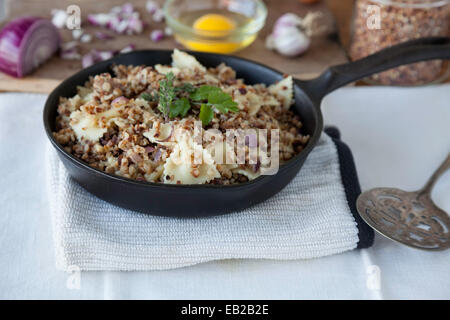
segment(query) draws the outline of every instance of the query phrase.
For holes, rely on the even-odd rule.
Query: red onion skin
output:
[[[46,60],[58,50],[61,41],[59,33],[55,26],[49,21],[43,18],[35,17],[22,17],[12,21],[5,26],[0,33],[0,70],[15,77],[22,77],[35,69],[38,65]],[[36,59],[41,57],[35,56],[36,61],[25,61],[26,58],[32,59],[26,54],[39,54],[38,49],[45,48],[42,44],[48,44],[48,51],[43,55],[42,59]],[[37,30],[41,28],[46,28],[43,30]],[[47,33],[43,32],[45,29]],[[35,51],[28,51],[34,49]]]
[[[151,32],[150,37],[153,42],[157,42],[162,40],[164,37],[164,32],[162,30],[156,29]]]
[[[162,154],[161,149],[158,149],[154,155],[154,162],[158,162],[160,159]]]
[[[103,40],[110,40],[114,38],[115,37],[107,33],[101,32],[96,32],[95,35],[98,39]]]
[[[133,44],[129,44],[129,45],[120,50],[119,53],[127,53],[135,50],[136,48],[137,47]]]
[[[144,148],[147,153],[153,152],[155,149],[155,148],[151,146],[147,146]]]
[[[82,57],[82,67],[85,68],[89,67],[95,63],[94,55],[92,53],[88,53]]]
[[[116,98],[110,103],[112,104],[119,103],[123,101],[125,103],[129,101],[129,99],[125,98],[127,97],[121,96]]]

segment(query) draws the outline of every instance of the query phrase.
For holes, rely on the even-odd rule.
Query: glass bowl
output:
[[[164,5],[163,9],[167,24],[173,31],[176,40],[182,44],[187,48],[192,50],[219,53],[231,53],[243,49],[252,43],[256,38],[258,33],[264,25],[267,17],[267,9],[264,3],[259,0],[167,0]],[[216,17],[219,15],[228,21],[232,21],[233,28],[226,30],[204,30],[194,27],[198,19],[211,14]],[[212,29],[218,29],[218,24],[213,20],[208,23]]]

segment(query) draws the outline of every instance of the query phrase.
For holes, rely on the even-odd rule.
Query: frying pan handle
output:
[[[441,59],[450,59],[450,37],[428,37],[404,42],[394,46],[386,48],[372,55],[356,61],[331,67],[317,78],[307,81],[299,81],[299,84],[315,102],[320,102],[325,95],[347,84],[364,78],[373,74],[393,68],[398,66],[426,60]]]

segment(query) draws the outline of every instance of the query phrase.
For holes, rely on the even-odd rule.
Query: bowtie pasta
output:
[[[111,174],[142,181],[175,184],[218,184],[225,185],[245,182],[261,176],[262,168],[269,165],[268,151],[274,149],[272,139],[257,132],[256,137],[246,136],[240,146],[245,151],[241,162],[231,162],[226,160],[239,158],[239,142],[220,138],[204,139],[205,134],[213,131],[226,136],[230,131],[249,130],[278,130],[278,154],[280,163],[286,162],[303,149],[310,137],[301,133],[302,122],[289,108],[293,103],[293,81],[291,76],[287,76],[277,83],[269,86],[262,84],[249,85],[237,78],[234,70],[223,63],[214,68],[207,68],[199,63],[192,55],[174,49],[171,65],[139,66],[116,65],[113,69],[113,74],[103,73],[90,78],[84,85],[77,88],[77,94],[70,98],[60,97],[56,125],[55,138],[67,151],[95,168]],[[255,148],[254,159],[250,160],[250,153]]]

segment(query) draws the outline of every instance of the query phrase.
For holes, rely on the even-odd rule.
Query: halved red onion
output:
[[[58,50],[60,43],[60,36],[58,30],[50,21],[43,18],[33,17],[22,17],[9,22],[0,33],[0,70],[13,76],[17,77],[21,77],[32,72],[36,68],[50,58]]]

